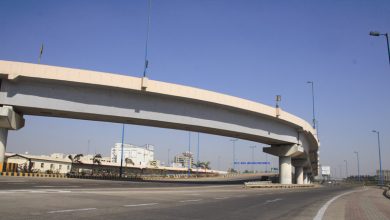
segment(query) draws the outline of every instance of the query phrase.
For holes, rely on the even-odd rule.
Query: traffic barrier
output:
[[[13,176],[30,177],[39,177],[56,178],[66,178],[68,177],[64,174],[50,174],[32,173],[27,173],[9,172],[3,172],[2,171],[1,176]]]
[[[315,187],[315,185],[313,184],[276,184],[258,183],[253,183],[248,182],[244,183],[245,188],[304,188]]]

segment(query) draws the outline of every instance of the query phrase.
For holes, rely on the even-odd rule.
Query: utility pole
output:
[[[235,155],[235,145],[236,141],[238,141],[237,137],[236,139],[231,139],[229,140],[233,142],[233,170],[236,171],[235,164],[236,160]]]
[[[374,130],[371,132],[377,133],[378,146],[379,154],[379,173],[378,184],[381,186],[383,186],[383,176],[382,169],[381,154],[380,139],[380,132],[375,130]]]
[[[188,177],[190,177],[191,167],[191,133],[190,130],[188,134],[189,134],[188,138],[189,137],[188,154]]]
[[[149,62],[148,59],[148,46],[149,36],[150,22],[151,0],[148,0],[148,16],[147,29],[147,33],[145,47],[145,59],[144,68],[143,77],[146,77],[146,74]]]
[[[313,128],[316,129],[316,125],[315,112],[315,105],[314,90],[314,83],[313,81],[309,81],[306,83],[311,84],[312,94],[312,105],[313,121]]]
[[[121,154],[120,169],[120,177],[122,177],[123,173],[123,165],[124,149],[123,151],[124,145],[124,138],[125,124],[122,124],[122,135],[121,150]]]
[[[361,178],[360,180],[360,170],[359,159],[359,155],[357,151],[354,151],[354,153],[355,153],[357,157],[357,161],[358,175],[358,180],[360,183]]]
[[[253,166],[254,160],[254,148],[255,150],[256,146],[248,146],[251,148],[252,152],[252,157],[251,160],[252,158],[251,164],[251,168],[253,174],[254,172],[254,164]]]
[[[168,161],[167,165],[169,168],[170,164],[170,149],[168,147]]]
[[[347,179],[349,175],[348,174],[348,164],[347,160],[344,160],[346,168],[346,177]]]

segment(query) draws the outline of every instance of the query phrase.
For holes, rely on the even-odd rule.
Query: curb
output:
[[[30,177],[38,177],[55,178],[66,178],[68,177],[64,174],[50,174],[32,173],[27,173],[9,172],[2,172],[1,171],[0,176],[9,176]]]
[[[384,190],[383,194],[386,198],[390,199],[390,189],[385,189],[387,190]]]
[[[313,184],[245,184],[244,188],[311,188],[316,186]]]

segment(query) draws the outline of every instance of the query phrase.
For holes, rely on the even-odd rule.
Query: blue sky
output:
[[[356,173],[356,161],[353,151],[357,150],[360,154],[362,172],[369,174],[378,168],[378,154],[375,135],[370,131],[375,128],[381,132],[383,168],[390,169],[390,162],[385,155],[390,155],[390,93],[388,85],[390,81],[390,66],[388,62],[385,38],[368,36],[369,31],[390,32],[390,1],[384,1],[220,1],[152,0],[148,77],[152,79],[192,86],[237,96],[274,106],[275,95],[282,95],[282,108],[311,122],[311,90],[306,81],[311,80],[315,81],[316,105],[321,141],[320,159],[322,163],[344,171],[344,160],[348,160],[350,173]],[[142,76],[147,19],[147,0],[119,1],[4,1],[0,1],[0,59],[37,63],[40,45],[44,43],[43,64],[110,72],[134,76]],[[28,152],[35,154],[58,152],[73,153],[86,153],[88,140],[92,143],[90,149],[108,155],[110,147],[121,139],[121,124],[26,116],[26,126],[19,131],[10,131],[7,152]],[[148,143],[155,145],[157,158],[166,162],[168,147],[172,155],[188,148],[188,132],[131,125],[126,125],[126,142],[142,145]],[[218,155],[220,169],[226,169],[232,161],[230,138],[201,134],[201,160],[211,160],[211,167],[218,168]],[[265,161],[260,144],[240,140],[237,144],[237,160],[250,161],[251,150],[248,146],[257,145],[255,157],[257,161]],[[196,146],[197,134],[193,134],[192,148]],[[270,157],[276,166],[277,158]]]

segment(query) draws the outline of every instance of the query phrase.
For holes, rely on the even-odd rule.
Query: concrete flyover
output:
[[[186,86],[115,74],[60,67],[8,61],[0,61],[0,78],[1,82],[0,95],[0,164],[3,165],[3,157],[6,145],[8,129],[18,129],[24,126],[23,115],[33,115],[91,120],[143,125],[201,132],[249,140],[270,145],[263,151],[280,157],[280,182],[286,184],[292,183],[292,165],[296,170],[296,182],[300,184],[307,182],[310,177],[317,174],[319,142],[316,137],[315,131],[308,122],[282,110],[248,100],[214,92]]]

